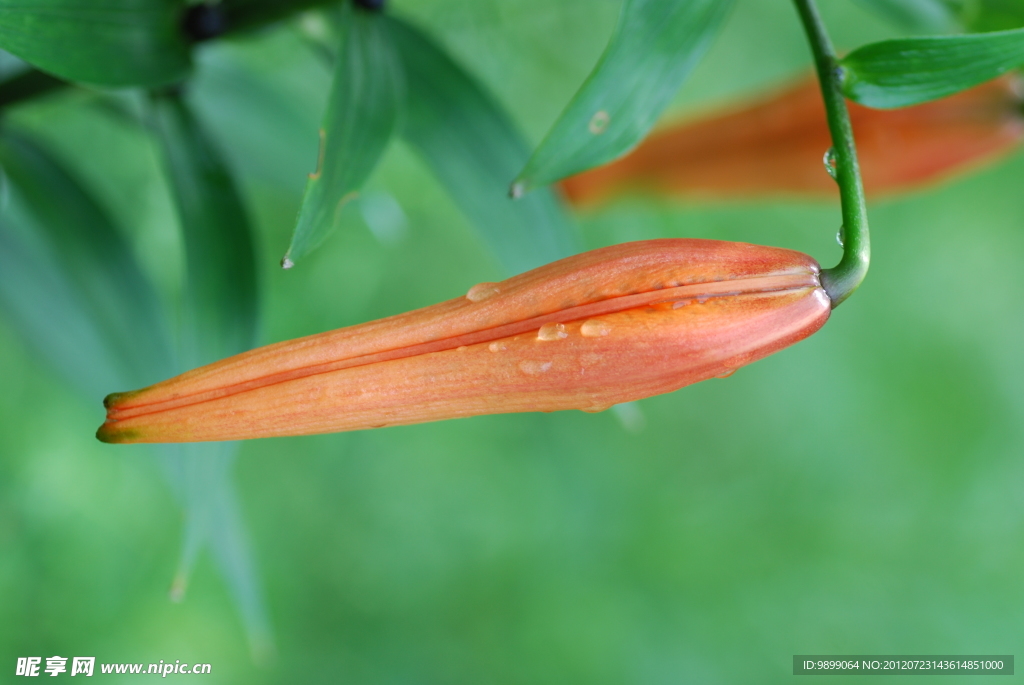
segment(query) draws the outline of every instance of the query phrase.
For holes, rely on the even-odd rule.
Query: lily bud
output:
[[[401,315],[252,350],[134,392],[112,394],[106,398],[107,419],[96,435],[105,442],[188,442],[326,433],[498,413],[574,409],[597,412],[614,404],[665,393],[708,378],[719,377],[807,337],[826,323],[831,304],[819,281],[819,265],[807,255],[784,249],[710,240],[672,239],[621,244],[570,257],[501,282],[475,284],[465,296]]]
[[[564,180],[561,185],[569,201],[579,207],[594,206],[628,192],[702,199],[777,196],[836,197],[836,185],[821,166],[824,153],[832,144],[819,87],[813,76],[768,96],[726,111],[672,126],[652,134],[631,153],[611,163]],[[983,164],[1014,149],[1024,136],[1021,95],[1016,77],[1006,76],[943,99],[903,109],[879,110],[848,103],[866,194],[877,196],[910,190]]]

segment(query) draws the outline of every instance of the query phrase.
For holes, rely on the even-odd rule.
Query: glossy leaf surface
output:
[[[151,118],[161,144],[168,176],[184,237],[187,268],[183,324],[183,353],[188,363],[213,359],[249,348],[255,340],[257,308],[257,289],[253,240],[248,218],[230,173],[185,103],[178,95],[167,94],[153,97]]]
[[[401,92],[401,68],[380,14],[355,9],[347,2],[342,9],[340,44],[335,62],[334,80],[321,131],[321,148],[316,171],[310,176],[292,241],[283,263],[289,265],[315,249],[336,227],[340,209],[353,198],[375,167],[394,131],[399,116]]]
[[[95,395],[106,392],[111,383],[161,376],[169,368],[170,352],[162,307],[150,282],[141,272],[129,245],[116,229],[106,212],[54,157],[28,137],[5,128],[0,135],[0,165],[3,176],[3,202],[0,211],[0,295],[24,339],[77,386]]]
[[[508,183],[529,156],[529,147],[501,108],[484,89],[427,36],[413,26],[399,20],[389,19],[389,28],[401,58],[406,77],[407,109],[402,134],[430,167],[495,256],[508,272],[516,273],[579,251],[575,232],[554,196],[547,191],[515,203],[508,196]]]
[[[0,47],[44,70],[68,80],[104,86],[154,86],[170,83],[185,77],[190,67],[189,46],[180,26],[183,3],[174,0],[0,0]]]
[[[518,176],[513,186],[513,194],[517,195],[614,159],[630,150],[646,135],[689,73],[706,51],[732,5],[732,0],[625,0],[614,35],[597,65]]]
[[[1024,29],[979,34],[899,39],[870,44],[859,48],[840,60],[844,72],[843,89],[846,96],[863,105],[882,109],[908,106],[942,98],[992,79],[1024,63]]]

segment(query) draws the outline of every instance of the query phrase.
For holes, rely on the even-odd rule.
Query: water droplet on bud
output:
[[[466,298],[472,302],[479,302],[497,295],[500,291],[496,283],[488,282],[483,282],[472,286],[466,294]]]
[[[599,337],[608,335],[611,330],[611,326],[607,323],[603,321],[594,319],[583,322],[580,331],[583,337]]]
[[[836,235],[836,240],[840,247],[844,247],[845,237],[845,226],[841,226],[839,230]]]
[[[548,371],[552,367],[553,363],[552,361],[541,362],[533,360],[528,360],[520,362],[519,367],[522,372],[528,375],[539,375]]]
[[[727,378],[731,376],[735,373],[737,369],[733,368],[735,369],[730,369],[721,374],[720,374],[715,377],[718,378],[722,379]]]
[[[589,123],[588,128],[591,133],[597,135],[603,133],[607,128],[610,122],[610,116],[607,111],[601,110],[594,114]]]
[[[563,324],[559,323],[550,323],[542,325],[537,336],[538,340],[549,341],[559,340],[568,337],[568,335]]]
[[[675,309],[679,309],[688,305],[692,303],[692,300],[680,300],[673,303],[672,308]]]
[[[581,411],[589,413],[599,413],[605,411],[613,405],[593,405],[593,406],[581,408]]]
[[[506,344],[498,342],[491,342],[488,347],[489,351],[493,352],[497,352],[507,350]]]

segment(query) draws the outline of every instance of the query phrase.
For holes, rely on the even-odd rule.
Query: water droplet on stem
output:
[[[833,180],[837,180],[837,170],[836,166],[837,162],[836,153],[834,148],[830,147],[825,153],[823,157],[823,162],[826,170]]]

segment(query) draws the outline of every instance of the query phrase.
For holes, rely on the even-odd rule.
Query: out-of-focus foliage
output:
[[[398,20],[390,20],[388,26],[406,72],[408,108],[402,134],[420,154],[479,232],[496,257],[510,273],[517,273],[566,256],[579,250],[574,231],[550,191],[539,192],[536,197],[513,203],[507,195],[508,182],[528,157],[530,149],[499,106],[457,65],[416,28]]]
[[[168,330],[161,303],[151,283],[140,270],[130,248],[106,212],[57,161],[30,138],[6,127],[0,129],[0,174],[3,181],[0,232],[0,290],[5,312],[14,317],[27,341],[81,390],[95,397],[108,391],[111,381],[128,385],[153,382],[172,370]]]
[[[972,31],[998,31],[1019,28],[1024,26],[1024,4],[1018,0],[959,0],[954,3],[958,7],[962,22]]]
[[[870,8],[910,31],[920,33],[935,33],[954,32],[959,26],[957,15],[949,3],[944,0],[858,0],[865,6]]]
[[[1012,653],[1018,643],[1024,555],[1010,541],[1024,534],[1020,455],[1024,444],[1024,323],[1012,314],[1024,296],[1020,154],[975,176],[872,209],[876,260],[866,284],[814,338],[725,379],[637,403],[645,420],[623,425],[613,413],[496,416],[359,433],[245,443],[236,462],[238,502],[227,488],[230,459],[211,454],[167,459],[191,532],[181,536],[181,511],[139,451],[103,446],[91,437],[103,414],[97,399],[70,394],[11,314],[0,315],[0,584],[0,663],[13,664],[18,656],[95,655],[98,662],[211,662],[217,682],[673,683],[682,682],[790,682],[793,653]],[[230,163],[254,230],[257,280],[266,284],[266,342],[386,316],[463,294],[474,282],[499,279],[502,271],[460,208],[403,135],[386,152],[363,192],[404,215],[407,229],[386,235],[352,222],[301,268],[282,273],[275,260],[289,243],[307,172],[315,169],[317,133],[330,80],[326,70],[287,25],[202,47],[187,95],[212,142]],[[393,6],[463,66],[537,143],[545,125],[583,80],[606,43],[608,6],[588,0],[396,0]],[[147,135],[87,94],[69,91],[4,111],[4,123],[37,138],[109,215],[165,300],[178,302],[185,254],[173,202]],[[716,208],[625,200],[579,220],[586,248],[643,238],[686,236],[749,241],[796,248],[834,264],[837,207],[766,201]],[[687,111],[808,69],[808,55],[792,6],[777,0],[743,0],[674,105]],[[820,3],[841,49],[892,38],[896,29],[854,3]],[[268,614],[277,637],[278,658],[263,669],[252,665],[246,638],[265,647]],[[175,563],[193,575],[183,603],[167,602],[168,580]],[[251,603],[255,566],[260,567],[268,609]],[[253,554],[247,558],[238,512],[252,532]],[[22,204],[11,183],[3,211]],[[197,540],[210,541],[212,554],[195,554]]]
[[[186,276],[182,311],[182,348],[187,368],[207,363],[250,349],[255,343],[258,301],[254,248],[248,218],[229,171],[220,158],[215,145],[202,130],[186,104],[176,93],[154,95],[151,105],[151,122],[159,140],[184,239],[186,259]]]
[[[180,29],[184,4],[177,0],[0,0],[0,47],[44,70],[69,80],[104,86],[157,86],[175,81],[187,75],[190,64],[188,42]]]
[[[531,189],[612,160],[630,150],[647,134],[689,73],[709,47],[732,4],[732,0],[625,0],[615,32],[599,62],[535,152],[512,186],[513,195],[518,196]]]

